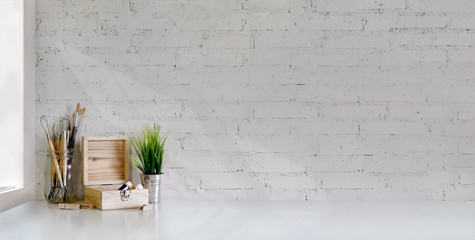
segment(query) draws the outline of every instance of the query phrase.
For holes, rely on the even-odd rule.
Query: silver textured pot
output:
[[[141,178],[142,185],[144,188],[149,190],[149,203],[152,204],[158,204],[160,201],[160,189],[161,175],[163,174],[140,174]]]

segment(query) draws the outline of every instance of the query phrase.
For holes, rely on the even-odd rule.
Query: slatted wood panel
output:
[[[83,180],[85,185],[93,185],[108,184],[123,183],[129,179],[129,171],[128,167],[129,155],[128,141],[127,137],[83,137],[83,167],[84,165]]]

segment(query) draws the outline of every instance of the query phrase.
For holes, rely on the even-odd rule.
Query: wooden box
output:
[[[148,189],[132,190],[129,191],[130,194],[126,202],[121,195],[121,191],[118,190],[120,186],[129,180],[129,153],[128,138],[123,136],[115,137],[82,137],[83,161],[83,182],[85,186],[85,200],[93,203],[96,208],[103,210],[135,208],[148,204]]]

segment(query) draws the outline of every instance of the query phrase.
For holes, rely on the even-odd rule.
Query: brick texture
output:
[[[88,108],[81,135],[123,135],[146,124],[159,123],[170,135],[167,145],[163,200],[391,200],[475,200],[475,23],[474,1],[422,0],[263,0],[142,1],[138,0],[37,0],[36,118],[44,114],[52,119],[57,118],[79,101]],[[37,120],[37,199],[43,199],[43,180],[47,143]],[[134,170],[134,180],[138,182],[138,172]]]

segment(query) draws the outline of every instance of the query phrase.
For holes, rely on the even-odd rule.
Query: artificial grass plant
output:
[[[138,169],[142,171],[143,174],[161,174],[164,161],[164,147],[168,136],[166,134],[162,139],[160,136],[160,125],[158,125],[153,129],[148,126],[144,127],[142,134],[136,133],[136,136],[130,135],[129,137],[133,147],[136,152],[138,157],[140,161],[130,158]]]

